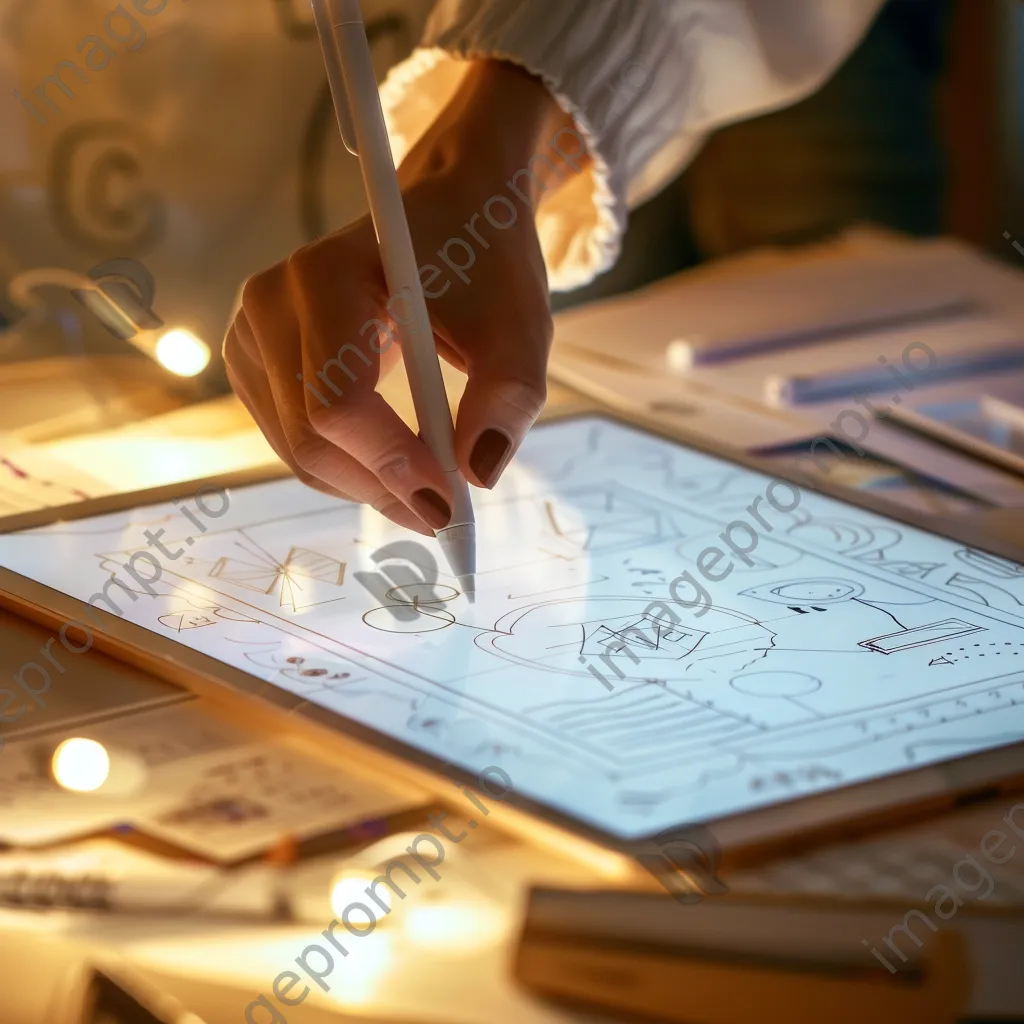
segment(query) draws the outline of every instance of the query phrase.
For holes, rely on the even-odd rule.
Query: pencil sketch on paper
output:
[[[126,604],[127,619],[409,745],[478,768],[498,762],[526,793],[627,835],[757,805],[783,794],[843,784],[1024,737],[1024,569],[1008,561],[810,493],[791,512],[773,512],[755,555],[706,586],[709,603],[672,601],[668,585],[721,533],[724,516],[765,490],[762,476],[599,418],[538,427],[501,486],[477,499],[480,563],[473,606],[439,564],[409,565],[405,576],[373,560],[382,545],[403,543],[403,534],[359,506],[338,502],[286,480],[235,490],[228,514],[190,542],[187,554],[165,562],[149,596]],[[85,599],[138,548],[142,524],[156,522],[183,533],[188,526],[161,506],[20,534],[16,545],[0,537],[4,564]],[[603,664],[615,686],[603,688],[587,669]],[[64,534],[57,559],[52,535]]]

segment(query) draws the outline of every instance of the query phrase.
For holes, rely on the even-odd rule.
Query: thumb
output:
[[[468,383],[458,411],[455,446],[459,468],[470,482],[486,488],[492,488],[544,407],[546,396],[546,372],[551,335],[550,322],[531,339],[509,336],[489,339],[475,349],[467,365]]]

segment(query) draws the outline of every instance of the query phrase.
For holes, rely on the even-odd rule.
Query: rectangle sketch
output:
[[[980,631],[982,627],[951,618],[938,622],[889,634],[860,642],[860,646],[885,654],[906,650],[911,648],[953,639]]]

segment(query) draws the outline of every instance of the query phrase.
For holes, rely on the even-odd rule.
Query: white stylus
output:
[[[451,522],[436,534],[447,561],[470,602],[474,599],[476,562],[475,520],[467,482],[458,469],[454,451],[454,429],[382,109],[369,46],[358,0],[311,0],[339,127],[346,149],[358,157],[390,296],[404,298],[403,308],[408,311],[396,325],[422,437],[444,471],[454,498]]]

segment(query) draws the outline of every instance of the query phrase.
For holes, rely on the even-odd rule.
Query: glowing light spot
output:
[[[204,370],[209,363],[211,356],[210,349],[203,341],[190,331],[184,328],[174,328],[162,334],[156,344],[155,351],[156,360],[166,369],[179,376],[188,377],[196,376]]]
[[[104,746],[96,741],[83,738],[71,738],[62,742],[54,752],[51,765],[54,779],[62,788],[76,792],[93,792],[102,786],[109,776],[110,768],[110,759]]]
[[[375,901],[368,897],[366,890],[377,876],[369,872],[348,869],[343,871],[332,881],[330,897],[331,909],[336,919],[341,920],[346,909],[354,903],[360,903],[371,908],[378,918],[378,924],[385,913]],[[380,884],[376,888],[377,899],[391,908],[392,891],[386,884]],[[365,925],[365,918],[357,911],[356,920],[359,927]]]

